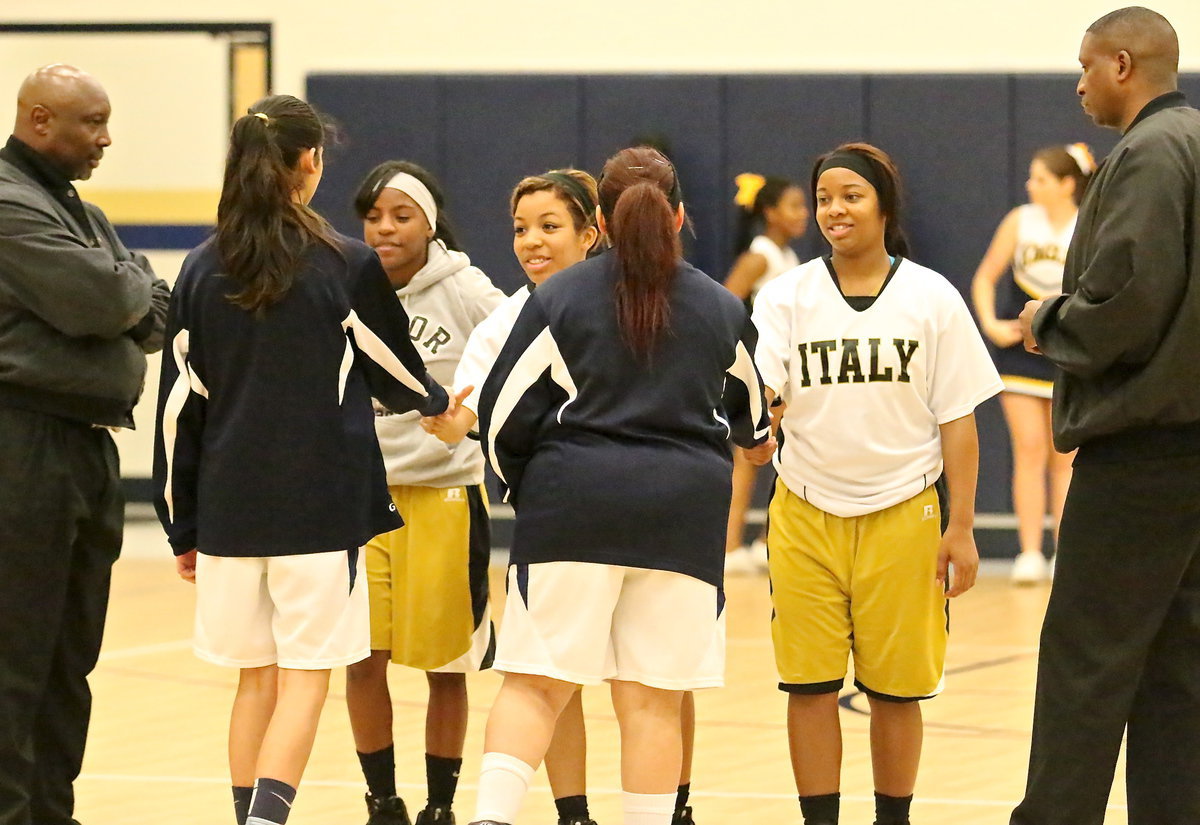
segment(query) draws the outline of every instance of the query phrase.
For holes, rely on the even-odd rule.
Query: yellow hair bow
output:
[[[753,173],[743,173],[735,176],[735,183],[738,188],[734,201],[738,206],[748,210],[753,208],[758,194],[767,181],[764,176]]]

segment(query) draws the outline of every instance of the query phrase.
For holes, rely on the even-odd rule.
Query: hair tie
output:
[[[1096,170],[1096,162],[1087,144],[1082,142],[1078,142],[1064,147],[1066,152],[1074,161],[1083,175],[1089,176]]]
[[[765,185],[767,179],[763,176],[755,173],[743,173],[736,176],[734,182],[738,189],[734,199],[734,203],[745,210],[752,211],[755,206],[758,194]]]
[[[438,212],[435,199],[426,185],[413,175],[405,172],[398,172],[380,188],[392,188],[407,194],[423,212],[431,229],[437,232],[437,222]]]
[[[270,119],[268,115],[264,113],[260,112],[252,112],[253,116],[260,119],[265,123],[269,125],[270,123]]]

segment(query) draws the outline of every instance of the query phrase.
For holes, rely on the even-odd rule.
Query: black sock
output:
[[[396,795],[394,745],[390,745],[385,748],[371,753],[357,753],[370,795],[376,798],[386,798]]]
[[[909,813],[913,796],[899,797],[894,797],[875,792],[876,825],[909,825]]]
[[[588,808],[587,795],[580,795],[556,798],[555,803],[560,821],[569,821],[578,820],[587,821],[590,817]]]
[[[285,825],[296,795],[296,788],[278,780],[262,777],[255,781],[254,791],[247,820],[247,825]]]
[[[233,786],[232,790],[236,821],[240,825],[244,825],[248,816],[253,792],[253,787],[238,786]]]
[[[430,806],[450,808],[454,798],[462,763],[462,759],[435,756],[427,753],[425,756],[428,793],[428,802]]]
[[[675,811],[680,811],[687,805],[690,791],[690,782],[678,785],[675,807]]]
[[[799,796],[802,813],[806,825],[837,825],[840,807],[840,793],[836,793],[814,796]]]

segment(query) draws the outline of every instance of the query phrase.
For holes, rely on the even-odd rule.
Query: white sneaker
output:
[[[757,539],[746,549],[759,571],[764,573],[768,571],[768,550],[766,542],[761,539]]]
[[[1042,553],[1027,553],[1023,552],[1018,555],[1013,564],[1010,577],[1012,583],[1016,585],[1030,585],[1042,582],[1049,578],[1049,565]]]
[[[760,571],[749,547],[743,546],[725,554],[725,573],[729,575],[740,576],[757,575]]]

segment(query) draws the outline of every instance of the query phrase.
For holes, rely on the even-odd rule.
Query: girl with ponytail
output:
[[[325,129],[308,103],[285,95],[263,98],[233,125],[215,235],[187,256],[172,294],[161,377],[155,449],[156,508],[173,548],[180,577],[197,584],[195,651],[204,660],[241,669],[230,726],[229,758],[238,825],[283,825],[311,751],[331,669],[364,659],[370,650],[366,579],[360,548],[372,537],[402,526],[388,495],[383,462],[375,435],[372,396],[392,410],[437,414],[447,409],[448,395],[429,375],[408,336],[409,323],[372,248],[334,232],[308,205],[320,181]]]
[[[609,682],[622,732],[625,822],[669,825],[675,812],[682,758],[680,713],[684,692],[723,683],[722,560],[731,468],[729,437],[763,463],[774,449],[759,379],[751,363],[755,334],[740,300],[681,259],[678,232],[686,218],[675,168],[659,152],[638,146],[608,160],[599,184],[599,223],[613,249],[557,274],[529,296],[480,393],[480,429],[486,453],[516,511],[507,600],[494,667],[506,676],[489,717],[475,822],[512,824],[535,768],[547,752],[556,719],[580,685]]]
[[[877,825],[907,825],[924,731],[919,701],[934,697],[943,687],[948,601],[972,588],[979,563],[972,532],[978,460],[974,407],[1001,390],[1000,381],[961,294],[942,276],[911,261],[900,222],[900,178],[891,158],[874,146],[854,142],[819,157],[810,177],[817,224],[831,251],[776,278],[757,295],[753,319],[762,336],[756,360],[771,397],[784,399],[783,445],[775,463],[779,477],[769,506],[767,539],[773,608],[772,629],[781,689],[788,693],[788,741],[805,825],[838,825],[841,739],[837,701],[852,654],[856,687],[866,695],[871,709],[871,741],[889,743],[872,751]]]

